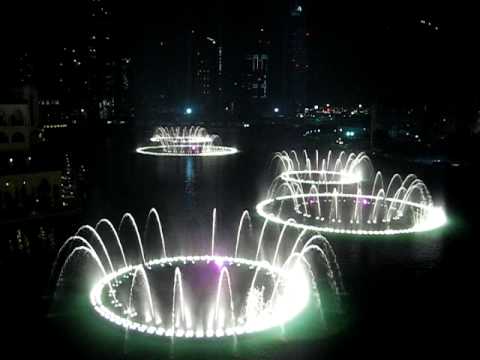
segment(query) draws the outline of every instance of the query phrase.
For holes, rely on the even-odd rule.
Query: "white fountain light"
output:
[[[126,329],[150,335],[174,338],[201,338],[234,337],[283,326],[302,312],[313,298],[322,313],[321,299],[307,255],[315,253],[324,263],[329,286],[336,296],[343,291],[340,271],[333,249],[325,238],[319,234],[308,237],[304,231],[289,239],[292,233],[283,228],[272,251],[261,251],[264,245],[263,238],[269,221],[264,223],[259,235],[254,258],[247,258],[237,255],[246,249],[242,249],[242,229],[248,228],[251,235],[251,220],[248,211],[243,212],[238,227],[232,256],[220,256],[215,254],[216,209],[213,210],[212,221],[211,246],[206,255],[168,256],[161,223],[156,209],[150,209],[144,231],[146,237],[153,230],[162,248],[162,256],[151,260],[146,257],[138,228],[132,214],[126,213],[122,218],[117,231],[109,220],[102,219],[93,227],[85,224],[61,246],[51,274],[56,275],[61,264],[57,284],[64,277],[67,267],[78,255],[88,255],[96,264],[102,275],[94,284],[90,292],[90,302],[96,312],[109,321]],[[136,239],[130,246],[138,247],[140,259],[130,262],[126,255],[119,235],[125,226],[129,226]],[[114,261],[110,255],[111,246],[122,256]],[[106,231],[109,239],[116,240],[107,245],[100,234]],[[198,285],[197,275],[209,282]],[[166,290],[164,284],[171,284],[171,288]],[[165,283],[165,277],[173,277]]]
[[[260,298],[255,296],[259,291],[254,288],[250,289],[249,299],[250,304],[247,300],[246,313],[234,320],[234,326],[220,327],[197,328],[195,323],[188,324],[185,328],[166,326],[162,323],[158,324],[132,319],[129,312],[125,311],[129,306],[116,299],[116,289],[122,281],[135,275],[133,274],[144,265],[127,266],[109,274],[100,279],[93,287],[90,293],[90,301],[95,310],[104,318],[113,323],[126,329],[142,333],[164,337],[193,337],[197,338],[212,337],[225,337],[236,336],[258,332],[282,326],[294,318],[304,310],[308,304],[311,296],[311,282],[309,276],[304,270],[302,266],[297,266],[287,269],[272,265],[266,261],[258,261],[240,258],[204,255],[206,256],[187,256],[169,257],[152,260],[145,264],[146,268],[152,269],[160,267],[181,267],[187,264],[211,263],[248,268],[252,271],[263,271],[275,280],[279,278],[282,285],[282,291],[263,308],[259,310],[256,306]],[[112,284],[113,291],[109,288]]]
[[[199,147],[196,145],[174,145],[164,146],[160,145],[158,146],[152,146],[140,147],[136,149],[136,152],[142,154],[146,155],[161,156],[185,156],[190,157],[197,156],[202,157],[223,156],[230,155],[238,153],[237,149],[233,147],[219,146],[215,146],[211,145],[204,147]]]
[[[328,233],[359,235],[395,235],[430,231],[443,226],[447,223],[447,219],[444,208],[421,204],[406,200],[368,195],[321,193],[319,194],[302,194],[281,196],[271,199],[266,199],[257,204],[256,209],[259,215],[274,223],[305,230]],[[346,217],[332,216],[331,207],[325,216],[313,216],[309,212],[303,213],[301,209],[314,204],[318,206],[317,202],[309,204],[303,200],[314,197],[319,198],[329,205],[334,204],[336,200],[340,203],[347,199],[351,199],[353,204],[359,203],[362,207],[366,206],[373,210],[376,202],[383,202],[388,208],[393,209],[390,219],[382,219],[375,221],[367,219],[359,220],[351,217],[351,213]],[[276,204],[296,200],[302,201],[300,207],[294,206],[296,213],[308,221],[297,222],[290,217],[286,218],[272,210]],[[414,219],[414,223],[404,227],[397,225],[403,216],[397,209],[408,208],[412,211],[416,211],[417,215]]]
[[[285,186],[293,188],[295,192],[304,193],[310,192],[314,187],[316,191],[324,192],[333,186],[338,186],[341,191],[346,187],[359,184],[369,178],[373,170],[373,166],[369,157],[364,153],[347,153],[343,151],[336,155],[329,151],[326,157],[322,158],[318,150],[313,153],[309,153],[305,150],[299,154],[295,151],[284,151],[275,153],[273,160],[277,161],[279,174],[273,181],[268,194],[276,194],[279,189]]]
[[[280,173],[280,176],[283,181],[302,184],[317,185],[342,185],[355,184],[361,182],[362,178],[359,172],[356,173],[343,171],[334,171],[312,170],[291,170]]]
[[[137,148],[136,152],[144,155],[161,156],[222,156],[234,154],[238,152],[237,148],[218,145],[221,138],[217,135],[208,134],[204,128],[191,126],[193,127],[158,127],[149,141],[157,144],[155,145],[145,146]]]
[[[274,160],[280,160],[280,173],[273,181],[268,191],[266,199],[257,205],[257,212],[268,221],[290,227],[318,232],[360,235],[391,235],[429,231],[443,226],[447,221],[444,209],[434,206],[431,196],[425,184],[413,174],[403,177],[397,173],[386,183],[380,171],[375,174],[371,160],[365,153],[347,155],[344,151],[335,157],[330,150],[325,158],[321,158],[317,150],[313,155],[305,151],[300,155],[294,151],[288,152],[284,151],[275,154]]]

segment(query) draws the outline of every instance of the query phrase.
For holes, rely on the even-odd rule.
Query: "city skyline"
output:
[[[302,8],[306,18],[308,78],[309,102],[335,102],[346,103],[367,102],[421,104],[441,96],[455,107],[461,101],[455,98],[459,88],[468,95],[467,85],[479,76],[468,55],[459,59],[455,55],[459,48],[466,54],[473,53],[473,49],[466,46],[471,35],[467,14],[458,9],[448,16],[444,10],[437,8],[429,13],[418,9],[404,9],[392,14],[381,8],[360,8],[356,15],[331,6],[333,10],[307,0]],[[295,1],[235,4],[234,8],[221,6],[221,2],[198,4],[180,9],[176,4],[165,4],[156,11],[152,5],[137,6],[130,11],[128,7],[102,0],[91,4],[101,7],[109,5],[112,29],[123,53],[132,58],[135,83],[135,97],[137,102],[151,90],[157,96],[162,94],[163,83],[174,81],[167,76],[161,77],[162,67],[173,67],[174,72],[185,72],[179,64],[186,62],[186,55],[182,48],[187,47],[188,35],[192,30],[207,37],[218,38],[221,31],[224,60],[225,92],[241,80],[242,63],[261,28],[271,43],[269,79],[273,89],[281,89],[286,75],[282,62],[286,58],[283,39]],[[4,61],[15,64],[24,51],[39,69],[52,62],[66,40],[81,45],[88,30],[88,7],[78,3],[68,7],[54,3],[39,12],[39,17],[46,15],[46,24],[27,9],[26,15],[27,23],[20,27],[5,40],[13,47]],[[180,103],[182,95],[187,102],[187,91],[175,88],[167,94],[176,98],[175,103]],[[166,62],[161,53],[162,43],[175,50]],[[442,72],[447,65],[458,69],[457,75]],[[282,102],[285,95],[270,93],[275,102]],[[203,23],[209,16],[213,16],[216,25]],[[475,71],[469,78],[461,75],[468,70]],[[65,28],[65,32],[58,34],[56,25]],[[389,72],[392,67],[396,69],[395,74]],[[74,11],[83,16],[73,16]],[[38,31],[30,31],[38,26]]]

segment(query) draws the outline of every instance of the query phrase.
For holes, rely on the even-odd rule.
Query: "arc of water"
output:
[[[375,196],[379,191],[379,190],[384,189],[384,185],[382,173],[379,171],[378,171],[375,176],[375,177],[372,189],[371,194]]]
[[[396,186],[400,187],[402,182],[402,177],[400,176],[401,175],[397,173],[395,174],[394,174],[389,183],[386,193],[386,197],[389,198],[393,197],[392,191],[396,192],[399,189],[394,189],[394,186]]]
[[[296,249],[298,245],[302,240],[305,235],[308,231],[305,229],[303,229],[297,237],[292,248],[290,252],[290,254],[288,258],[297,251],[296,250]]]
[[[228,286],[229,296],[229,303],[231,316],[231,320],[233,324],[233,327],[235,327],[236,320],[235,319],[234,307],[232,290],[231,286],[231,282],[229,273],[228,268],[222,267],[219,278],[218,283],[216,296],[215,307],[215,323],[218,331],[219,324],[218,323],[218,316],[220,304],[221,292],[223,281],[225,278]]]
[[[148,214],[145,226],[144,239],[146,238],[147,234],[148,226],[151,216],[154,216],[155,220],[157,224],[160,236],[163,253],[163,257],[167,257],[165,241],[162,224],[158,213],[156,209],[155,208],[151,208]]]
[[[287,223],[283,225],[282,229],[278,238],[277,243],[272,261],[272,265],[274,265],[275,266],[278,255],[278,254],[283,237],[286,230],[289,225],[290,224],[295,222],[295,220],[291,218],[290,217],[287,221]]]
[[[316,197],[317,211],[317,217],[321,219],[322,213],[320,199],[320,194],[317,186],[316,185],[312,185],[309,192],[310,196],[312,196],[312,195]]]
[[[327,154],[327,163],[326,168],[327,166],[327,171],[330,171],[331,170],[330,163],[331,165],[331,160],[332,152],[330,149]]]
[[[391,219],[395,212],[397,212],[399,208],[399,202],[400,202],[407,191],[404,187],[400,187],[396,192],[392,200],[390,200],[390,204],[387,211],[385,219],[388,224],[391,220]]]
[[[212,224],[211,243],[211,255],[214,256],[215,252],[215,237],[216,219],[216,208],[213,209],[212,218]]]
[[[301,170],[301,166],[299,158],[296,151],[294,150],[292,150],[291,153],[293,156],[293,157],[295,160],[297,166],[296,168],[297,170]]]
[[[125,213],[122,218],[119,225],[119,232],[121,232],[122,227],[125,221],[129,221],[132,226],[134,230],[138,245],[141,253],[142,263],[146,265],[146,261],[142,242],[139,232],[138,227],[133,216],[129,213]]]
[[[260,251],[262,244],[265,230],[268,223],[268,219],[265,219],[261,230],[258,242],[256,254],[255,259],[257,262]]]
[[[136,266],[132,279],[130,287],[129,300],[129,311],[132,307],[133,292],[137,281],[138,273],[142,276],[144,283],[144,288],[147,294],[147,298],[150,310],[150,316],[153,320],[157,314],[156,313],[153,301],[150,284],[147,274],[143,265],[138,265],[140,266]]]
[[[174,276],[172,311],[171,318],[172,316],[172,340],[175,336],[176,318],[176,307],[177,287],[178,289],[178,293],[180,297],[180,319],[183,324],[186,324],[185,317],[185,302],[183,289],[183,285],[182,274],[180,268],[176,266]]]
[[[322,259],[325,263],[327,267],[328,272],[327,273],[327,277],[329,280],[330,285],[337,295],[340,293],[340,290],[337,283],[329,260],[323,249],[319,246],[315,244],[310,244],[304,246],[300,253],[303,257],[308,252],[314,250],[320,253]]]
[[[283,152],[278,152],[274,154],[273,160],[274,160],[278,159],[280,162],[282,166],[284,171],[287,171],[292,169],[291,163],[291,159],[288,156],[285,151]]]
[[[321,255],[324,256],[324,261],[326,264],[328,269],[334,277],[334,270],[337,278],[331,278],[335,280],[335,288],[340,292],[344,292],[343,276],[339,265],[337,259],[336,255],[330,243],[324,236],[320,235],[315,235],[310,238],[304,245],[300,253],[304,255],[310,250],[315,249],[310,247],[312,245],[318,242],[322,250]]]
[[[401,186],[402,186],[408,189],[408,188],[413,181],[417,180],[417,176],[414,174],[408,174],[403,181]]]
[[[83,230],[87,230],[90,234],[92,234],[95,239],[100,245],[105,256],[108,262],[111,272],[114,272],[115,270],[109,254],[107,249],[102,239],[94,228],[89,225],[82,225],[77,231],[75,235],[79,235]]]
[[[385,192],[383,188],[381,189],[380,189],[376,195],[375,199],[375,203],[369,219],[371,222],[376,223],[378,220],[379,216],[379,212],[384,206],[386,198]]]
[[[56,288],[58,287],[58,283],[64,276],[64,271],[66,267],[75,256],[77,252],[84,252],[90,255],[94,260],[96,264],[102,272],[103,276],[107,276],[107,273],[98,255],[94,249],[90,246],[86,246],[82,245],[75,248],[72,251],[66,259],[61,269],[58,279]],[[109,280],[108,284],[110,294],[114,295],[114,290]]]
[[[96,255],[98,259],[100,259],[94,248],[92,246],[86,239],[80,236],[70,236],[65,242],[58,251],[57,256],[53,264],[52,269],[50,276],[50,283],[52,283],[60,260],[63,254],[69,245],[73,242],[81,242],[82,246],[87,248]],[[63,273],[63,269],[70,255],[73,251],[72,249],[66,259],[63,263],[60,273],[61,274]],[[102,262],[102,268],[104,273],[106,274],[105,269]],[[59,276],[57,279],[61,278]]]
[[[303,150],[305,165],[305,169],[310,172],[310,177],[311,179],[311,174],[312,170],[311,163],[308,153],[306,149]],[[301,170],[300,167],[299,170]]]
[[[322,235],[314,235],[308,239],[302,247],[301,254],[305,254],[308,250],[310,245],[317,241],[326,248],[335,266],[335,271],[337,274],[337,280],[342,290],[344,289],[342,275],[335,253],[331,245],[326,238]],[[307,232],[307,230],[303,230],[299,235],[296,240],[291,250],[290,254],[285,263],[286,265],[290,259],[297,253],[297,248],[299,243],[300,243]],[[324,251],[322,254],[325,255],[324,262],[326,262],[327,268],[331,271],[330,261]]]
[[[121,254],[123,263],[125,267],[127,267],[127,263],[125,255],[124,250],[117,232],[113,225],[108,219],[104,218],[97,222],[96,226],[95,224],[95,229],[98,234],[98,230],[102,224],[106,224],[107,226],[114,236],[119,249]]]
[[[363,210],[362,203],[362,194],[360,186],[359,188],[358,186],[357,193],[355,200],[355,207],[353,219],[350,220],[353,220],[354,222],[361,223],[362,221]]]
[[[283,265],[281,269],[281,273],[284,274],[289,266],[291,266],[292,261],[296,260],[295,267],[300,260],[307,268],[311,283],[311,285],[314,291],[320,311],[321,318],[324,320],[324,316],[323,311],[321,297],[314,280],[314,275],[310,265],[308,261],[302,253],[294,253],[289,257]],[[283,275],[278,277],[275,281],[271,296],[268,302],[270,306],[274,306],[274,301],[278,293],[280,284],[285,280]],[[280,326],[283,332],[284,328],[284,324],[281,322]]]
[[[250,216],[248,210],[245,210],[242,214],[238,227],[237,232],[237,234],[235,246],[234,257],[237,258],[238,249],[240,240],[241,231],[243,227],[243,223],[246,217],[247,218],[250,220]]]

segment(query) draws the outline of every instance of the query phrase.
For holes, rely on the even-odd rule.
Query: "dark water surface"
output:
[[[205,352],[195,350],[187,356],[193,358],[246,358],[251,359],[314,358],[339,359],[354,356],[364,358],[429,358],[450,353],[460,358],[473,339],[476,308],[473,297],[476,281],[470,282],[474,273],[477,230],[475,205],[480,197],[474,192],[476,179],[471,168],[438,168],[373,157],[374,166],[387,172],[417,173],[431,189],[435,202],[446,206],[450,221],[447,228],[431,234],[390,238],[368,239],[327,236],[335,250],[343,273],[347,294],[342,300],[346,325],[328,335],[314,332],[305,338],[281,341],[265,346],[249,343],[249,350],[235,355],[215,351],[217,344],[211,344]],[[240,154],[219,158],[163,158],[138,155],[133,151],[145,134],[120,133],[111,135],[105,140],[80,141],[76,144],[62,145],[87,164],[90,186],[87,205],[79,216],[57,220],[66,237],[73,234],[79,225],[95,223],[104,216],[117,225],[123,213],[131,212],[142,229],[149,209],[155,207],[161,216],[169,253],[208,252],[210,241],[212,208],[217,208],[217,240],[219,252],[226,253],[232,249],[237,225],[243,209],[250,210],[256,230],[260,228],[262,221],[255,216],[254,206],[264,195],[271,180],[270,161],[274,151],[303,148],[302,139],[290,131],[274,131],[219,131],[225,143],[241,148]],[[91,319],[83,299],[72,300],[71,305],[53,306],[46,286],[53,253],[38,251],[27,256],[5,257],[0,266],[6,285],[2,286],[3,350],[22,359],[33,351],[40,358],[164,358],[169,352],[143,351],[141,339],[125,355],[121,334],[102,329],[102,320]],[[79,272],[71,275],[81,283],[83,273]]]

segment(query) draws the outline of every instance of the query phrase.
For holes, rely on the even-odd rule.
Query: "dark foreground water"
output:
[[[479,198],[475,190],[477,179],[471,167],[443,168],[416,165],[373,157],[374,165],[386,172],[417,173],[431,187],[435,202],[446,205],[450,220],[447,228],[431,234],[396,238],[368,239],[327,236],[335,250],[343,273],[347,295],[342,298],[342,313],[333,317],[329,330],[316,326],[313,315],[305,314],[297,320],[289,337],[264,340],[260,334],[243,343],[237,352],[232,352],[229,344],[212,342],[195,348],[190,344],[179,344],[175,356],[191,358],[235,358],[256,359],[305,358],[342,359],[353,356],[363,358],[430,358],[449,354],[459,357],[470,348],[474,336],[476,304],[474,296],[477,281],[473,280],[476,266],[476,235],[479,228],[476,209]],[[90,188],[86,208],[78,215],[56,220],[55,225],[67,236],[73,234],[78,226],[87,223],[93,225],[103,216],[117,225],[123,212],[131,212],[142,228],[149,208],[156,207],[162,220],[169,252],[187,252],[209,248],[212,209],[217,208],[217,239],[219,251],[226,252],[230,249],[241,213],[245,208],[251,212],[255,228],[259,229],[262,221],[255,217],[254,207],[265,193],[270,181],[269,166],[273,151],[292,148],[303,149],[302,138],[289,131],[249,130],[244,132],[220,131],[225,143],[240,147],[242,152],[234,156],[206,159],[181,159],[146,157],[137,154],[133,151],[144,135],[124,132],[109,135],[108,140],[84,139],[76,143],[59,145],[59,150],[72,150],[75,160],[86,162],[89,173]],[[1,269],[3,277],[1,297],[2,325],[2,355],[14,358],[131,358],[158,359],[173,355],[168,344],[157,344],[155,339],[132,338],[125,347],[123,334],[110,327],[92,313],[81,292],[64,297],[58,302],[53,302],[47,287],[53,249],[25,254],[11,254],[2,257]],[[84,284],[84,271],[71,274],[71,282]]]

